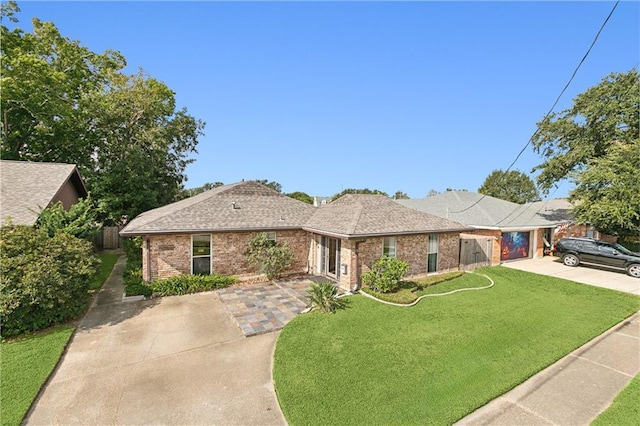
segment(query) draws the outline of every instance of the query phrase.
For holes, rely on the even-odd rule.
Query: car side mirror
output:
[[[619,252],[618,251],[614,249],[612,253],[614,254],[612,255],[619,255]]]

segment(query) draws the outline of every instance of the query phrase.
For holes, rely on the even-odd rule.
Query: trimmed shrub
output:
[[[409,270],[409,264],[405,261],[392,257],[384,256],[375,261],[371,269],[363,274],[361,280],[373,290],[378,292],[385,293],[392,291],[398,288],[400,282],[404,276]]]
[[[91,278],[96,273],[100,260],[93,254],[91,243],[62,232],[49,237],[47,231],[24,226],[7,226],[0,229],[0,317],[2,337],[16,336],[25,332],[34,331],[65,321],[77,318],[86,308],[89,297],[88,284]]]
[[[346,300],[337,298],[337,288],[333,282],[329,281],[318,283],[313,283],[307,291],[308,298],[312,308],[317,309],[325,313],[330,313],[334,312],[338,309],[344,309],[346,306]]]
[[[87,199],[81,199],[76,203],[70,207],[68,211],[64,209],[62,202],[58,202],[48,207],[41,211],[34,225],[37,228],[45,230],[51,237],[60,232],[64,232],[72,235],[76,237],[90,241],[93,237],[100,229],[100,225],[97,221],[98,210],[89,196]]]
[[[210,275],[180,275],[164,279],[153,281],[150,285],[153,292],[161,296],[176,295],[181,295],[206,291],[227,287],[237,282],[237,278],[232,276],[228,276],[216,274]]]
[[[294,255],[290,247],[286,244],[279,244],[274,241],[269,239],[266,233],[260,233],[249,242],[249,246],[245,254],[249,263],[259,268],[260,273],[264,273],[270,281],[279,277],[283,271],[290,267]]]

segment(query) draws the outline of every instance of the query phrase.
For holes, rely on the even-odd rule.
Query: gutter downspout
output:
[[[150,273],[151,275],[151,267],[150,244],[150,237],[146,235],[145,240],[146,262],[146,282],[150,282],[151,280]]]

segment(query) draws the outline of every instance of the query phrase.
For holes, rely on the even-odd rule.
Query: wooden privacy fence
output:
[[[122,248],[123,240],[119,234],[121,227],[115,226],[104,226],[94,237],[93,242],[95,246],[102,250],[110,250]]]
[[[473,270],[482,267],[491,265],[493,241],[493,237],[481,236],[472,236],[466,235],[460,239],[460,268],[463,270]]]

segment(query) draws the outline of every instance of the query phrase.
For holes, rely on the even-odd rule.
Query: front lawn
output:
[[[451,424],[513,387],[640,309],[640,297],[502,267],[494,267],[478,270],[494,279],[495,285],[490,289],[457,293],[449,296],[425,298],[413,307],[388,306],[361,296],[351,296],[349,308],[330,315],[317,313],[298,316],[283,329],[276,346],[274,364],[275,388],[284,414],[291,425],[327,424]]]
[[[8,343],[4,342],[0,344],[1,358],[0,403],[0,417],[2,425],[17,425],[21,423],[23,418],[40,389],[55,367],[74,330],[73,326],[60,326],[44,333],[37,333],[19,340]]]
[[[609,425],[622,426],[637,426],[640,419],[640,375],[636,375],[619,395],[615,398],[610,407],[598,416],[591,424],[593,426],[605,426]]]

